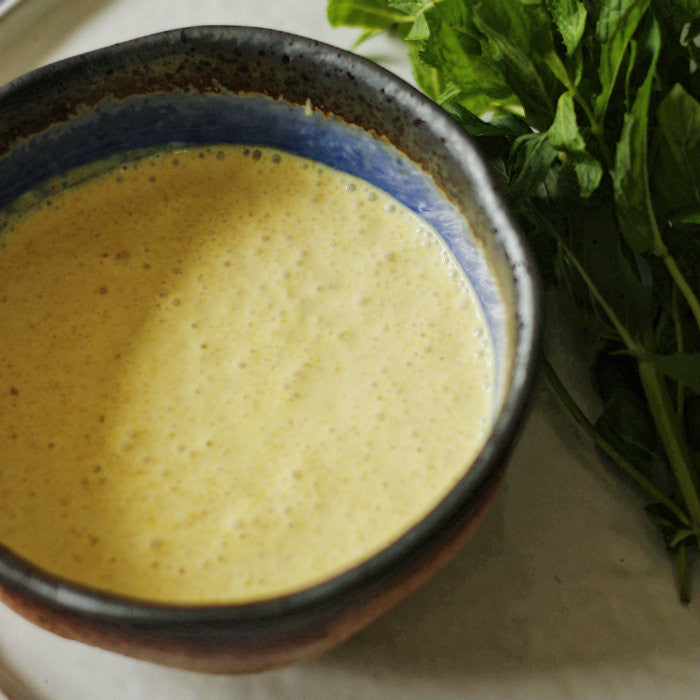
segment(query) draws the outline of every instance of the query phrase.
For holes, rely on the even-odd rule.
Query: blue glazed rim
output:
[[[487,251],[500,288],[512,307],[513,352],[510,362],[510,378],[492,433],[480,454],[451,492],[426,516],[390,546],[348,571],[303,591],[271,599],[242,604],[177,605],[146,602],[100,592],[51,576],[0,546],[0,584],[39,605],[103,625],[178,638],[195,643],[243,643],[252,639],[283,640],[325,623],[354,606],[365,603],[399,580],[469,523],[502,474],[508,454],[525,414],[535,377],[541,329],[541,315],[537,276],[530,256],[488,174],[484,161],[462,129],[441,109],[399,78],[358,56],[312,40],[272,30],[246,27],[192,27],[160,33],[45,66],[0,88],[0,163],[10,161],[12,148],[22,148],[22,141],[110,100],[123,101],[134,95],[154,95],[170,92],[213,95],[258,93],[302,107],[310,96],[315,107],[392,144],[430,174],[452,204],[469,219],[475,235]]]
[[[120,100],[106,99],[93,110],[75,116],[19,143],[0,159],[0,236],[3,216],[22,195],[47,187],[50,182],[59,183],[64,173],[95,162],[133,158],[150,149],[233,144],[274,147],[319,162],[367,181],[390,194],[439,233],[470,280],[486,319],[495,351],[495,410],[500,403],[510,338],[501,295],[481,246],[477,244],[466,219],[445,197],[425,171],[390,144],[356,126],[314,109],[311,103],[301,106],[260,94],[237,95],[229,92],[206,94],[175,91],[128,97]]]

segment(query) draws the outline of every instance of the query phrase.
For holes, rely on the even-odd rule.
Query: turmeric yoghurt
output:
[[[178,603],[247,602],[296,591],[334,576],[384,548],[429,512],[464,474],[484,443],[493,413],[493,352],[486,324],[472,287],[438,234],[403,205],[362,180],[282,151],[240,145],[163,151],[100,170],[69,187],[61,187],[10,219],[0,237],[0,543],[49,572],[93,588],[145,600]]]

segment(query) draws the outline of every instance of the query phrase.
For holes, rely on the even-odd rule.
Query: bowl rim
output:
[[[258,47],[274,53],[292,45],[313,54],[316,61],[343,67],[359,86],[382,84],[386,90],[402,101],[415,118],[425,120],[435,138],[447,143],[473,184],[474,196],[505,252],[512,271],[516,324],[510,381],[492,431],[480,453],[452,489],[431,510],[392,543],[350,569],[310,587],[279,596],[250,602],[185,604],[143,600],[97,590],[44,571],[0,544],[0,585],[47,606],[115,624],[167,625],[215,624],[235,625],[244,636],[263,621],[295,620],[311,611],[323,610],[328,616],[343,608],[349,595],[374,596],[384,582],[402,574],[440,536],[446,537],[468,519],[471,504],[477,502],[502,475],[506,457],[525,416],[536,374],[542,323],[540,283],[530,254],[498,192],[481,155],[463,129],[440,107],[404,80],[369,60],[338,47],[301,36],[267,28],[229,25],[203,25],[163,31],[98,49],[42,66],[0,87],[0,107],[18,93],[26,94],[55,82],[57,76],[84,72],[94,63],[139,52],[154,47],[168,47],[176,54],[184,45],[227,43]]]

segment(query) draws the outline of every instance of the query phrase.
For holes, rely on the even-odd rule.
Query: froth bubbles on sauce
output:
[[[160,152],[101,171],[10,218],[0,240],[0,542],[48,571],[101,590],[149,600],[186,603],[251,601],[298,590],[339,573],[386,546],[433,507],[461,477],[483,444],[492,412],[493,354],[484,320],[471,287],[437,234],[400,204],[364,181],[274,149],[227,146]]]

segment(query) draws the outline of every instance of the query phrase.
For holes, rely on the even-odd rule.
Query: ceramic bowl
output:
[[[20,78],[0,90],[0,211],[28,190],[69,169],[125,151],[165,144],[245,143],[278,147],[354,174],[386,190],[432,224],[444,238],[469,277],[486,314],[496,353],[498,407],[491,434],[473,465],[435,509],[383,551],[333,579],[284,597],[237,605],[182,605],[154,604],[98,592],[52,576],[0,546],[0,598],[27,618],[61,635],[150,661],[204,671],[242,673],[283,665],[318,654],[353,633],[420,584],[455,552],[473,530],[499,483],[508,453],[524,415],[535,371],[540,318],[537,288],[530,258],[471,141],[448,115],[400,79],[360,57],[311,40],[269,30],[240,27],[194,27],[153,35],[52,64]]]

